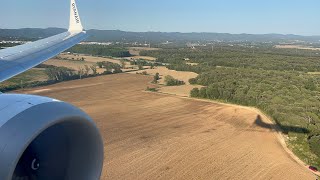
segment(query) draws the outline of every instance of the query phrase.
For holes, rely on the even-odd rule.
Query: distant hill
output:
[[[33,28],[24,28],[22,29],[0,29],[0,40],[34,40],[43,38],[55,35],[63,32],[67,30],[59,28],[49,28],[45,29]]]
[[[163,32],[130,32],[115,30],[88,30],[88,34],[91,36],[86,41],[109,42],[145,42],[160,43],[168,41],[171,42],[209,42],[213,41],[236,42],[243,42],[247,41],[254,42],[287,42],[294,41],[315,42],[319,43],[320,39],[320,36],[303,36],[293,35],[271,34],[256,35],[252,34],[239,34],[217,33],[183,33],[173,32],[169,33]],[[43,38],[51,36],[66,31],[65,29],[57,28],[37,29],[39,28],[25,28],[23,29],[0,29],[0,40],[34,40]]]

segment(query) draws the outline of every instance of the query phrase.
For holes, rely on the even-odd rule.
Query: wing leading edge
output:
[[[51,37],[30,43],[5,49],[0,51],[0,82],[10,79],[12,77],[22,73],[34,67],[55,56],[64,51],[77,44],[83,40],[87,37],[86,31],[84,31],[81,22],[80,18],[75,1],[76,0],[71,0],[70,13],[70,25],[68,31]]]

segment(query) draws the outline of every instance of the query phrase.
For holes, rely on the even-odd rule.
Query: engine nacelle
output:
[[[14,180],[16,179],[25,180],[96,180],[100,179],[103,163],[103,143],[98,129],[90,117],[76,107],[60,101],[43,97],[26,95],[0,94],[0,180]]]

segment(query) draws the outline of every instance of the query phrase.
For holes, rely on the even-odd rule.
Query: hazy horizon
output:
[[[136,2],[127,0],[110,1],[94,0],[89,1],[81,0],[77,0],[78,6],[83,23],[86,29],[111,30],[117,30],[133,32],[164,32],[199,33],[203,32],[210,33],[251,34],[275,34],[311,36],[315,36],[320,35],[320,26],[318,9],[320,2],[315,0],[304,2],[296,0],[284,0],[280,1],[272,0],[265,2],[257,2],[253,0],[245,0],[240,2],[235,0],[202,0],[201,2],[193,0],[187,1],[178,0],[174,1],[164,0],[160,2],[152,2],[145,0],[141,0]],[[68,27],[69,5],[69,0],[58,0],[54,1],[44,0],[32,0],[26,1],[10,0],[4,0],[0,14],[3,18],[0,22],[0,29],[41,28],[55,27],[64,28]]]
[[[303,36],[307,37],[320,36],[320,35],[309,35],[291,34],[272,33],[266,33],[262,34],[256,33],[237,33],[219,32],[179,32],[171,31],[173,32],[159,31],[133,31],[114,29],[86,29],[86,31],[94,30],[103,31],[119,31],[123,32],[142,33],[179,33],[184,34],[197,33],[202,34],[200,33],[217,34],[221,34],[240,35],[282,35],[287,36],[291,35],[296,36]],[[39,27],[24,27],[20,28],[0,28],[0,30],[11,30],[30,29],[63,29],[67,30],[67,28],[59,27],[43,27],[45,28]]]

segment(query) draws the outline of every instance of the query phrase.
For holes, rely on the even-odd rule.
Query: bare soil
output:
[[[308,50],[319,51],[320,49],[320,48],[315,48],[307,46],[299,45],[276,45],[275,48],[284,49],[295,49]]]
[[[62,58],[73,59],[71,58],[78,59],[76,58],[81,59],[83,57],[86,63],[87,62],[94,63],[106,61],[106,62],[110,62],[114,63],[121,64],[120,61],[121,60],[109,58],[104,57],[100,57],[90,56],[79,54],[80,55],[68,54],[61,54],[58,56]]]
[[[201,89],[204,86],[198,85],[192,85],[186,84],[188,85],[174,86],[162,86],[158,89],[159,91],[159,92],[167,94],[176,95],[184,97],[189,97],[190,95],[190,91],[195,88]]]
[[[159,50],[159,48],[155,48],[143,47],[130,47],[129,50],[130,54],[134,55],[135,56],[139,56],[141,51],[148,51],[155,50]]]
[[[72,69],[77,70],[81,67],[83,68],[85,65],[90,66],[94,65],[95,63],[83,61],[79,61],[73,60],[75,61],[67,60],[61,60],[55,59],[51,59],[45,62],[43,63],[47,65],[52,65],[60,67],[66,67]]]
[[[24,93],[32,93],[55,98],[71,103],[79,107],[89,114],[97,124],[103,137],[105,148],[105,155],[102,179],[213,179],[272,179],[309,180],[316,179],[314,175],[294,160],[284,148],[275,131],[264,116],[249,108],[214,103],[205,101],[182,98],[177,96],[145,92],[145,88],[149,85],[153,77],[128,74],[118,74],[62,83],[41,88],[32,89]]]
[[[189,79],[194,78],[195,78],[199,75],[197,73],[191,72],[181,71],[169,70],[168,68],[164,67],[156,67],[153,69],[149,69],[138,71],[138,72],[139,73],[143,73],[141,72],[146,71],[148,75],[153,76],[157,73],[159,73],[160,77],[159,83],[160,85],[164,85],[165,84],[164,80],[165,76],[169,75],[175,78],[176,79],[184,81],[187,84],[183,85],[177,86],[159,86],[158,91],[167,94],[177,95],[185,97],[189,97],[190,93],[190,91],[194,88],[199,88],[199,89],[204,86],[196,85],[192,85],[189,83]],[[131,72],[131,74],[133,74],[137,73],[137,72]]]
[[[156,58],[149,56],[134,56],[132,57],[131,58],[131,59],[138,60],[143,59],[141,60],[154,61],[156,60]]]
[[[161,79],[159,81],[160,84],[164,84],[164,77],[168,75],[169,75],[179,80],[181,80],[185,82],[186,84],[190,84],[189,81],[189,79],[194,78],[198,76],[198,74],[193,72],[180,71],[170,70],[168,68],[159,66],[161,67],[156,67],[153,69],[147,69],[139,71],[138,72],[139,73],[143,73],[141,72],[145,71],[150,75],[154,76],[157,73],[159,73]],[[133,72],[131,72],[134,74],[137,72]]]

